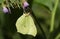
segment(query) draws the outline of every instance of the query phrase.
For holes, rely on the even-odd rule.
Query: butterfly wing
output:
[[[26,16],[24,13],[21,17],[20,16],[16,23],[17,32],[24,34],[33,35],[31,36],[36,36],[37,32],[37,30],[32,17],[31,16],[31,15]]]

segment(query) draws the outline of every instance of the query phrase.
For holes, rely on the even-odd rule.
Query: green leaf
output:
[[[36,36],[37,32],[37,30],[34,23],[33,18],[32,19],[31,15],[26,16],[26,14],[24,14],[20,17],[19,18],[16,23],[17,32],[24,34],[33,35],[31,36]]]
[[[52,0],[34,0],[34,2],[45,5],[46,6],[51,10],[52,10]]]
[[[35,16],[36,16],[36,17],[42,28],[46,37],[48,38],[49,32],[48,26],[49,27],[51,27],[47,25],[50,25],[50,19],[51,15],[50,11],[43,6],[37,3],[33,3],[32,8],[33,11]]]
[[[0,0],[0,4],[1,3],[5,0]]]
[[[20,35],[17,33],[16,32],[13,36],[13,39],[22,39]]]
[[[37,3],[33,3],[32,9],[34,13],[34,14],[37,18],[41,18],[39,17],[44,18],[49,18],[51,14],[49,10],[48,10],[43,6],[41,6],[41,5]]]

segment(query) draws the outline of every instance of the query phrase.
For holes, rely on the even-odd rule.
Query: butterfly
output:
[[[25,35],[28,34],[26,35],[31,35],[35,37],[37,33],[37,29],[33,19],[31,15],[28,13],[24,13],[22,16],[17,19],[16,24],[17,32],[18,32]]]

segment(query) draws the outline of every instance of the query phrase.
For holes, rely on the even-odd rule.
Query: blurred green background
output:
[[[29,35],[23,35],[17,32],[17,30],[15,24],[18,18],[23,14],[23,9],[21,7],[19,8],[18,6],[17,8],[12,8],[11,6],[10,8],[12,13],[11,14],[5,14],[5,13],[3,13],[3,11],[2,11],[2,6],[0,5],[0,39],[60,39],[60,0],[56,11],[56,10],[55,19],[54,19],[54,30],[51,32],[49,30],[51,26],[50,26],[50,22],[51,22],[51,15],[53,14],[51,13],[53,11],[53,8],[55,4],[55,0],[28,0],[28,2],[30,4],[30,7],[32,10],[34,12],[32,14],[35,19],[36,22],[36,25],[37,25],[37,31],[39,32],[37,33],[36,37],[30,36]],[[0,0],[0,3],[3,3],[4,0]],[[11,0],[11,2],[15,0]],[[16,1],[16,0],[15,1]],[[19,0],[18,0],[19,1]]]

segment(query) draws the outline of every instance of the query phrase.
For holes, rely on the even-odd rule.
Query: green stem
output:
[[[56,11],[58,6],[59,0],[55,0],[55,5],[52,12],[51,22],[50,27],[50,32],[52,32],[54,28],[54,22]]]
[[[55,39],[59,39],[60,37],[60,32],[55,38]]]

